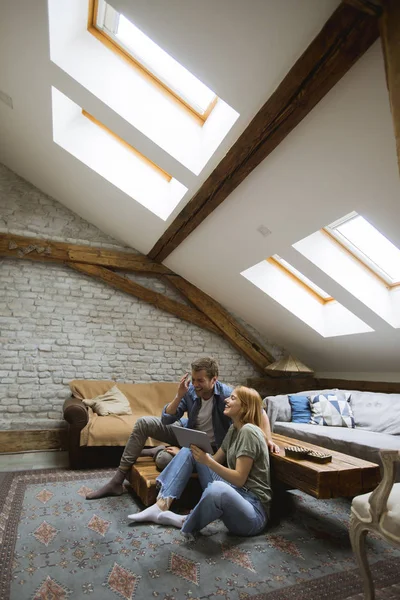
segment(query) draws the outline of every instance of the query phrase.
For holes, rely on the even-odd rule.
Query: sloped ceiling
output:
[[[395,330],[291,248],[292,244],[354,209],[363,215],[400,247],[400,210],[396,152],[380,46],[378,41],[298,127],[280,145],[183,244],[168,257],[165,264],[202,289],[319,372],[393,372],[399,369],[400,331]],[[192,0],[115,0],[113,4],[239,112],[241,116],[199,177],[183,172],[188,193],[165,223],[53,143],[51,120],[51,84],[56,86],[92,114],[100,116],[108,109],[50,61],[46,0],[2,0],[0,11],[0,89],[13,97],[13,110],[0,102],[0,161],[72,210],[120,241],[146,254],[179,211],[202,184],[338,5],[338,0],[253,0],[250,4],[241,0],[205,0],[200,4]],[[376,330],[372,333],[324,339],[242,277],[239,272],[276,252],[283,256]],[[109,111],[107,125],[121,128],[121,118]],[[149,157],[162,166],[163,155],[152,147]],[[143,135],[127,124],[131,143]],[[263,224],[273,233],[265,239],[256,231]]]

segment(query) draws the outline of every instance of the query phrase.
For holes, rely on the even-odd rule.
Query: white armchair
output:
[[[356,557],[363,581],[365,600],[375,600],[375,594],[373,582],[366,554],[365,541],[368,531],[372,531],[393,544],[400,545],[400,483],[394,483],[396,472],[396,462],[400,462],[400,450],[381,450],[380,454],[382,459],[384,471],[382,480],[373,492],[357,496],[353,499],[351,508],[350,537],[352,547]]]

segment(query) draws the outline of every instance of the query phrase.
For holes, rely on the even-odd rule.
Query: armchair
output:
[[[350,537],[352,547],[356,557],[363,581],[365,600],[375,600],[375,594],[373,582],[366,554],[365,541],[368,531],[372,531],[393,544],[400,545],[400,483],[395,483],[396,471],[396,462],[400,462],[400,450],[381,450],[380,454],[384,470],[382,481],[373,492],[357,496],[353,499],[351,508]]]

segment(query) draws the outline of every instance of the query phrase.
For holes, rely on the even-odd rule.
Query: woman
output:
[[[181,528],[182,533],[188,536],[200,530],[213,521],[220,518],[231,533],[246,536],[256,535],[266,527],[272,494],[270,485],[269,454],[264,434],[260,429],[262,410],[261,397],[255,390],[240,386],[234,389],[230,397],[226,399],[224,414],[232,419],[232,424],[219,450],[212,457],[193,445],[190,450],[183,447],[157,479],[160,488],[157,503],[141,512],[127,517],[134,522],[151,521],[175,526]],[[191,475],[195,465],[203,492],[199,502],[188,516],[181,516],[169,510],[174,499],[179,498]]]

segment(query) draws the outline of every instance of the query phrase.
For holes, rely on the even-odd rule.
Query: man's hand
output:
[[[271,453],[278,454],[280,453],[280,447],[271,440],[270,439],[267,443],[268,448]]]
[[[166,414],[171,415],[176,415],[179,405],[182,400],[189,389],[190,381],[189,373],[185,373],[183,377],[180,380],[177,392],[175,397],[173,401],[166,405],[165,410]]]
[[[176,456],[181,448],[174,446],[167,446],[164,450],[173,456]]]
[[[210,460],[210,455],[206,453],[195,445],[191,445],[190,448],[191,451],[194,459],[198,462],[205,465],[208,465]]]
[[[189,373],[187,372],[180,380],[179,386],[178,389],[177,396],[180,400],[184,397],[188,390],[189,389],[190,381]]]

